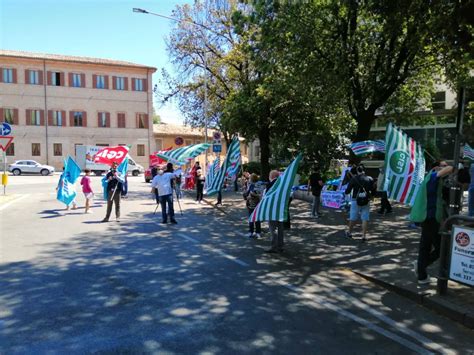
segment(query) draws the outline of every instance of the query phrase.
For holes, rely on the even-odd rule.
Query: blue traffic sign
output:
[[[3,136],[7,136],[11,134],[11,126],[7,123],[5,122],[4,121],[0,127],[0,135]]]
[[[216,153],[220,153],[222,150],[222,145],[218,144],[213,144],[213,152]]]

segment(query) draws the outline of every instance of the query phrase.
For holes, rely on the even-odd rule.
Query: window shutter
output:
[[[116,90],[116,76],[112,76],[112,84],[113,90]]]
[[[65,73],[63,72],[61,72],[60,75],[61,86],[66,86],[65,77]]]
[[[93,88],[97,88],[97,75],[93,74],[92,78],[93,80]]]
[[[105,89],[109,89],[109,76],[107,75],[105,76],[104,77],[104,87]]]
[[[128,90],[128,78],[126,77],[124,77],[124,90]]]
[[[29,76],[30,70],[26,69],[25,70],[25,84],[31,84],[30,79],[30,74]]]
[[[74,111],[69,111],[69,119],[70,123],[69,125],[70,127],[74,127]]]
[[[18,109],[13,109],[13,123],[14,125],[18,125],[19,124]]]
[[[149,127],[149,121],[148,114],[145,114],[144,117],[144,125],[147,130]]]
[[[136,114],[136,128],[139,128],[139,114]]]
[[[135,81],[136,79],[135,78],[131,78],[131,91],[135,91],[136,86]]]
[[[45,124],[45,119],[44,110],[40,110],[40,126],[44,126]]]
[[[111,127],[110,122],[110,114],[108,111],[106,114],[106,127]]]
[[[26,109],[26,124],[27,126],[31,125],[31,109]]]
[[[68,75],[69,87],[73,87],[73,73],[68,73]]]
[[[82,112],[83,116],[82,125],[83,127],[87,127],[87,112],[85,111]]]
[[[86,79],[85,74],[81,74],[81,87],[84,88],[86,87]]]
[[[44,81],[43,78],[44,80],[43,75],[43,71],[39,70],[38,72],[39,82],[38,80],[39,85],[43,85]]]
[[[143,89],[146,93],[148,90],[148,79],[143,79]]]
[[[59,111],[61,112],[61,116],[63,121],[62,124],[63,126],[67,126],[67,120],[66,111]]]
[[[3,82],[3,69],[4,68],[0,67],[0,82]],[[2,114],[2,118],[3,120],[3,116]]]
[[[0,108],[0,119],[3,123],[4,119],[4,109],[2,108]]]
[[[50,85],[51,87],[52,83],[52,73],[51,71],[47,71],[47,85]]]
[[[48,126],[53,126],[53,112],[52,110],[48,110]]]
[[[101,116],[101,112],[97,112],[97,127],[101,127],[100,116]]]
[[[13,83],[17,83],[17,69],[13,68],[12,71],[12,75]]]

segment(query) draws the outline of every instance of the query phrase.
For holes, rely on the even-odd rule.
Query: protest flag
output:
[[[386,132],[385,145],[386,149],[385,162],[385,176],[383,188],[387,193],[390,199],[413,206],[416,195],[424,178],[425,168],[425,161],[421,145],[411,138],[406,135],[403,131],[391,123],[389,123]]]
[[[377,151],[383,153],[385,153],[385,144],[383,140],[377,140],[373,141],[370,140],[366,141],[356,142],[349,145],[350,148],[356,156],[360,156],[372,153]]]
[[[101,149],[95,154],[94,159],[95,163],[105,164],[110,166],[114,163],[121,164],[127,156],[129,151],[129,146],[117,146],[115,147],[105,147]]]
[[[463,158],[466,158],[472,161],[474,161],[474,149],[469,146],[470,145],[466,143],[463,148]]]
[[[68,159],[64,161],[64,170],[61,176],[58,184],[57,195],[57,199],[67,205],[71,204],[77,195],[74,184],[79,176],[80,176],[81,170],[80,168],[74,160],[74,159],[69,156],[68,155]]]
[[[232,153],[229,157],[229,165],[226,174],[227,177],[232,179],[237,177],[241,164],[241,159],[240,144],[239,142],[238,149],[233,149]]]
[[[212,164],[210,165],[208,169],[205,184],[206,182],[206,189],[207,191],[207,187],[212,185],[213,182],[219,171],[219,158],[216,158]]]
[[[235,156],[235,151],[240,149],[240,143],[238,137],[234,137],[231,142],[227,150],[227,153],[223,163],[218,172],[212,183],[208,185],[207,195],[210,196],[217,193],[221,190],[228,168],[230,165],[230,157]]]
[[[288,220],[288,205],[291,191],[302,155],[298,153],[298,155],[282,174],[277,179],[273,186],[264,194],[263,198],[259,203],[249,218],[249,222],[264,221],[278,221],[282,222]]]
[[[166,151],[161,151],[156,154],[158,157],[163,159],[176,165],[186,165],[187,161],[192,159],[196,157],[207,150],[212,144],[206,143],[200,143]]]

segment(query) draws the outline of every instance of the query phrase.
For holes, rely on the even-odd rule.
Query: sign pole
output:
[[[3,151],[4,163],[4,168],[3,172],[2,181],[4,191],[4,195],[6,195],[6,191],[7,179],[8,179],[6,173],[6,168],[7,164],[6,157],[6,151]]]

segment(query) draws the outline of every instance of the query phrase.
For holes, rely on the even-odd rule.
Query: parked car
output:
[[[44,176],[54,173],[55,169],[54,167],[48,165],[44,165],[37,162],[33,160],[20,160],[13,163],[14,164],[9,164],[9,170],[13,175],[30,174],[40,174]]]

